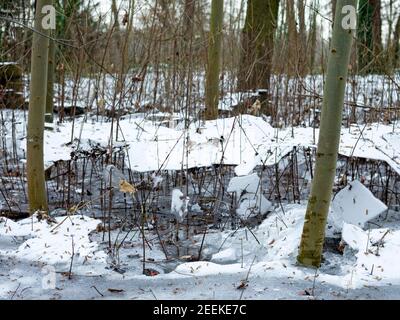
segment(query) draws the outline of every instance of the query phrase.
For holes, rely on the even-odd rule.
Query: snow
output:
[[[262,118],[249,115],[245,115],[209,121],[192,121],[187,130],[180,122],[175,128],[168,128],[162,125],[162,120],[148,120],[142,113],[121,117],[118,129],[118,141],[116,137],[116,124],[111,135],[111,122],[106,117],[76,117],[74,125],[70,122],[58,123],[52,131],[46,130],[44,134],[44,148],[45,166],[48,167],[58,161],[66,161],[71,159],[71,153],[80,150],[90,151],[99,147],[108,150],[112,140],[114,148],[124,148],[128,154],[127,164],[132,170],[141,172],[188,169],[198,167],[209,167],[216,164],[236,165],[235,172],[238,176],[249,175],[257,165],[273,166],[286,156],[296,147],[315,148],[318,141],[319,130],[310,127],[274,128]],[[400,174],[400,128],[398,123],[389,126],[378,122],[362,126],[353,125],[349,128],[342,128],[339,153],[344,156],[385,161],[395,171]],[[15,130],[17,151],[23,161],[26,154],[26,115],[16,110],[12,113],[6,110],[2,112],[5,121],[12,121],[13,113],[15,117]],[[0,136],[11,137],[11,128],[0,126]],[[14,150],[13,140],[7,138],[5,147]],[[74,136],[70,135],[74,126]]]
[[[221,265],[211,262],[201,261],[196,262],[184,263],[178,266],[174,271],[175,272],[182,275],[194,276],[203,276],[214,275],[234,273],[240,272],[241,268],[240,264]]]
[[[315,271],[296,266],[296,257],[303,227],[306,204],[284,204],[277,209],[264,197],[260,185],[260,176],[253,172],[258,165],[273,166],[296,147],[316,148],[319,130],[308,127],[274,128],[262,118],[246,115],[210,121],[191,121],[187,129],[182,122],[165,127],[166,122],[182,119],[177,115],[158,113],[152,121],[141,114],[120,117],[117,140],[115,126],[111,136],[111,123],[106,117],[76,117],[74,127],[74,136],[71,135],[73,123],[56,124],[53,131],[45,131],[45,160],[47,168],[57,161],[71,159],[71,152],[101,148],[108,150],[109,145],[126,150],[129,156],[128,166],[134,171],[143,172],[152,171],[153,189],[157,188],[162,181],[160,170],[178,170],[223,164],[235,166],[235,176],[229,181],[228,192],[236,194],[236,214],[243,220],[254,214],[268,214],[267,218],[256,228],[241,227],[235,230],[208,230],[205,236],[202,257],[205,261],[169,264],[157,242],[153,243],[147,257],[154,260],[153,268],[160,272],[159,276],[147,277],[141,274],[141,238],[137,229],[132,230],[137,236],[119,230],[111,232],[112,242],[117,244],[127,236],[118,253],[106,253],[101,232],[95,231],[100,221],[79,215],[56,217],[56,224],[49,224],[46,220],[38,221],[36,216],[16,222],[0,217],[0,298],[8,297],[17,282],[27,286],[37,287],[42,278],[41,269],[36,269],[35,263],[56,267],[58,273],[68,270],[72,255],[72,239],[74,243],[74,258],[73,273],[87,278],[69,282],[78,297],[98,297],[97,292],[88,293],[81,285],[90,283],[89,276],[100,276],[93,283],[107,291],[106,282],[123,286],[134,296],[153,298],[147,288],[151,288],[158,297],[213,298],[221,293],[221,298],[239,298],[236,288],[251,269],[248,292],[259,298],[281,290],[284,297],[297,296],[281,283],[292,282],[303,288],[312,286]],[[335,196],[326,232],[329,237],[333,236],[332,229],[342,232],[342,239],[347,244],[343,255],[325,252],[325,262],[318,271],[316,286],[341,291],[365,292],[367,286],[373,286],[385,292],[399,288],[400,280],[398,269],[400,253],[400,232],[397,223],[386,228],[368,229],[375,225],[366,222],[378,219],[387,208],[360,181],[353,181]],[[380,160],[385,162],[400,175],[400,129],[398,124],[371,123],[363,126],[353,125],[349,128],[342,128],[339,153],[349,157]],[[180,189],[173,189],[171,195],[171,211],[181,223],[190,208],[192,212],[201,212],[201,207],[196,203],[189,206],[190,201]],[[16,110],[15,133],[17,137],[16,145],[20,156],[25,156],[26,126],[23,114]],[[113,188],[119,188],[119,181],[127,178],[114,166],[107,166],[102,175],[108,183],[111,174]],[[10,136],[11,126],[2,125],[1,138]],[[203,233],[192,237],[190,241],[199,246],[203,239]],[[170,283],[179,288],[179,294],[171,295]],[[117,266],[127,272],[122,275],[114,271],[110,265]],[[11,113],[6,110],[2,113],[6,122],[10,121]],[[11,139],[6,138],[5,147],[14,150]],[[35,291],[32,295],[43,296],[43,291]],[[151,230],[145,229],[153,238],[157,239]]]
[[[271,202],[270,202],[262,195],[261,190],[260,178],[258,176],[256,172],[252,174],[247,176],[234,177],[230,180],[227,191],[228,192],[236,193],[236,198],[239,205],[236,211],[238,216],[244,219],[248,217],[254,213],[259,213],[263,214],[267,213],[272,206]]]
[[[123,275],[108,269],[109,260],[98,241],[102,233],[94,231],[100,221],[79,215],[56,217],[57,222],[50,224],[45,220],[38,221],[36,217],[15,222],[2,218],[0,224],[0,244],[14,237],[22,237],[23,241],[16,249],[4,249],[0,251],[1,259],[7,258],[0,268],[10,268],[9,272],[0,272],[0,297],[9,297],[19,284],[24,287],[32,287],[25,294],[20,291],[16,298],[60,295],[65,298],[72,294],[76,298],[101,298],[95,290],[81,288],[94,286],[108,298],[114,297],[105,294],[108,288],[123,288],[124,292],[119,297],[127,298],[138,297],[174,299],[178,298],[189,299],[198,297],[239,299],[241,292],[236,289],[248,275],[244,298],[264,298],[268,297],[301,299],[299,292],[311,289],[315,280],[315,289],[319,297],[334,299],[339,292],[342,297],[355,297],[359,295],[374,294],[382,298],[385,292],[393,296],[400,283],[398,269],[400,253],[400,231],[382,228],[365,231],[354,225],[343,223],[343,240],[347,245],[344,256],[328,257],[328,261],[318,270],[318,276],[314,281],[315,271],[295,265],[306,208],[304,204],[284,205],[284,211],[276,209],[257,227],[250,232],[246,227],[230,231],[209,230],[204,242],[203,254],[211,260],[181,263],[170,271],[153,277],[147,277],[140,274],[141,258],[141,240],[139,232],[121,247],[119,254],[120,268],[128,268]],[[72,280],[66,282],[57,274],[57,290],[43,289],[44,266],[55,267],[56,272],[67,271],[71,260],[71,238],[74,234],[75,252]],[[154,246],[147,256],[158,262],[153,266],[158,267],[163,255],[161,249]],[[112,234],[112,242],[118,243],[118,230]],[[191,241],[200,243],[203,235],[195,235]],[[42,263],[41,269],[33,269],[38,261]],[[367,286],[376,286],[375,291],[367,291]],[[330,264],[334,264],[336,271],[329,271]],[[17,261],[17,265],[11,265],[12,261]]]
[[[260,187],[260,178],[259,178],[257,173],[253,173],[253,174],[247,176],[239,177],[233,177],[230,181],[228,187],[227,192],[234,192],[236,193],[238,197],[240,197],[242,193],[249,193],[256,194],[258,191]]]
[[[260,118],[248,115],[238,117],[208,121],[202,125],[192,124],[187,132],[183,129],[170,129],[145,120],[139,125],[134,120],[126,119],[120,121],[120,129],[125,138],[124,142],[129,146],[128,151],[131,168],[137,171],[179,170],[183,168],[204,167],[222,163],[239,166],[236,170],[236,175],[246,175],[256,166],[263,162],[267,167],[275,164],[295,147],[315,147],[317,141],[313,141],[313,128],[294,128],[293,138],[290,130],[281,130],[277,138],[275,129],[266,122]],[[393,133],[393,126],[370,124],[362,131],[357,127],[342,130],[339,153],[343,155],[385,161],[397,172],[400,173],[399,151],[398,144],[400,134],[398,127]],[[47,165],[59,160],[68,160],[73,149],[73,145],[67,145],[70,140],[71,124],[66,123],[59,126],[57,131],[45,131],[45,161]],[[76,127],[83,125],[85,129],[80,136],[80,148],[89,149],[97,145],[108,147],[111,127],[109,123],[81,123],[77,120]],[[318,129],[314,134],[318,138]],[[26,144],[21,144],[24,149]]]
[[[260,156],[258,154],[254,156],[254,157],[247,160],[242,161],[239,165],[235,167],[235,174],[238,176],[245,176],[250,174],[254,169],[257,165],[261,165],[262,164]]]
[[[385,228],[373,229],[365,231],[355,225],[344,224],[343,229],[342,238],[352,249],[356,251],[356,261],[353,266],[354,277],[353,278],[353,287],[363,285],[369,282],[376,285],[380,282],[400,283],[399,271],[400,257],[400,230],[393,231]]]
[[[188,211],[189,197],[185,197],[183,193],[178,189],[174,189],[172,192],[171,200],[171,212],[176,218],[178,222],[182,222],[184,218]]]
[[[235,262],[237,259],[237,254],[235,248],[228,248],[212,255],[211,261],[216,263],[225,264]]]
[[[343,223],[347,223],[356,225],[362,228],[365,226],[365,223],[373,219],[383,213],[388,209],[387,206],[374,196],[362,183],[357,180],[351,182],[336,195],[332,203],[331,217],[334,225],[338,230],[342,230]]]
[[[50,223],[44,219],[39,221],[36,215],[29,218],[14,222],[5,218],[1,218],[0,227],[0,238],[5,237],[24,237],[28,238],[15,250],[0,250],[0,255],[9,256],[23,260],[41,262],[52,265],[70,263],[72,255],[72,242],[74,247],[74,258],[77,263],[105,263],[106,258],[105,252],[98,252],[98,243],[89,241],[89,233],[94,230],[101,221],[84,216],[73,215],[64,217],[56,217],[56,223]]]

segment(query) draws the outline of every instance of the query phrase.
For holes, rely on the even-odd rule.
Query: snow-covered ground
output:
[[[116,120],[113,125],[107,118],[85,117],[77,118],[74,123],[68,122],[58,124],[53,131],[45,131],[45,164],[50,167],[55,161],[71,159],[71,152],[77,149],[89,150],[97,146],[107,148],[112,140],[114,146],[126,146],[129,154],[129,165],[132,170],[142,172],[164,170],[178,170],[196,167],[207,167],[214,164],[239,165],[235,172],[240,175],[248,173],[257,165],[271,166],[277,163],[296,147],[316,147],[319,129],[307,127],[298,127],[282,129],[274,128],[261,117],[246,115],[204,122],[197,121],[191,123],[187,130],[182,123],[172,128],[165,127],[158,121],[151,121],[140,115],[125,116],[120,120],[117,129]],[[400,173],[400,124],[388,125],[377,123],[372,123],[367,125],[353,125],[348,128],[342,127],[339,153],[346,156],[385,161],[395,172]],[[25,158],[26,138],[26,121],[22,112],[15,111],[13,116],[17,119],[13,121],[11,111],[3,111],[4,124],[14,122],[14,129],[9,125],[3,125],[0,133],[5,140],[7,150],[13,150],[12,130],[15,130],[17,151],[21,158]],[[164,119],[169,120],[172,115],[166,114]]]
[[[178,259],[166,259],[155,234],[151,229],[144,231],[151,247],[146,249],[146,267],[155,272],[150,276],[142,275],[142,242],[138,229],[127,232],[114,230],[112,234],[113,251],[106,253],[108,239],[102,239],[101,229],[97,228],[101,221],[79,215],[57,217],[53,222],[38,220],[36,216],[15,222],[2,217],[0,223],[0,284],[0,299],[27,299],[31,298],[56,299],[90,299],[113,298],[146,299],[306,299],[387,298],[400,298],[400,275],[399,271],[400,243],[399,219],[396,212],[390,212],[388,218],[379,217],[374,220],[383,227],[365,230],[352,224],[343,223],[343,255],[327,249],[324,261],[320,269],[316,271],[296,265],[296,257],[304,219],[305,203],[294,205],[287,205],[272,212],[262,224],[252,230],[245,228],[223,231],[210,229],[204,239],[202,256],[204,261],[187,261],[188,256],[183,255]],[[340,234],[329,222],[326,235],[331,239],[340,238]],[[190,240],[193,247],[199,248],[203,235],[197,235]],[[378,204],[365,201],[367,210],[374,210]],[[341,199],[354,196],[344,190]]]
[[[147,239],[145,264],[149,275],[143,275],[143,244],[140,230],[135,227],[129,230],[121,228],[104,233],[101,221],[72,210],[70,216],[56,216],[55,221],[39,220],[37,216],[17,221],[0,217],[0,299],[50,298],[55,299],[92,299],[115,298],[139,299],[328,299],[367,298],[400,298],[400,221],[398,212],[390,210],[367,190],[363,183],[355,181],[335,195],[326,232],[329,239],[321,268],[316,271],[296,265],[296,257],[307,203],[274,205],[260,191],[260,178],[254,170],[258,165],[271,166],[276,164],[296,147],[316,147],[318,130],[309,127],[273,128],[264,118],[246,115],[204,122],[191,121],[186,129],[183,122],[175,122],[179,115],[159,114],[162,121],[150,120],[141,114],[126,115],[112,125],[108,118],[87,116],[55,125],[54,130],[45,132],[45,161],[47,167],[60,160],[70,160],[73,150],[88,150],[98,146],[106,149],[111,144],[126,149],[130,159],[126,164],[132,171],[141,172],[206,167],[216,164],[235,165],[235,175],[227,186],[227,192],[236,194],[237,205],[236,214],[243,219],[254,213],[268,215],[259,226],[229,230],[208,229],[207,233],[179,239],[191,250],[179,253],[173,258],[164,252],[157,234],[150,224],[146,226],[145,235]],[[380,160],[387,163],[395,173],[400,174],[400,128],[398,124],[371,123],[367,125],[353,125],[342,130],[339,154],[351,157]],[[1,134],[5,149],[15,151],[24,162],[26,137],[26,120],[23,112],[4,110]],[[181,222],[187,213],[189,200],[179,189],[172,191],[171,211]],[[201,262],[192,253],[199,252],[201,246]],[[9,138],[16,135],[15,145]]]

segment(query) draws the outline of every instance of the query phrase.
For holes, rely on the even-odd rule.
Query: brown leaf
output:
[[[125,180],[120,180],[119,185],[120,191],[124,193],[128,193],[132,194],[136,192],[136,188]]]
[[[159,274],[160,273],[156,270],[152,269],[148,268],[150,269],[145,269],[144,272],[145,275],[148,276],[155,276]]]
[[[238,285],[237,289],[245,289],[248,285],[248,284],[246,280],[241,280],[241,282],[239,286]]]

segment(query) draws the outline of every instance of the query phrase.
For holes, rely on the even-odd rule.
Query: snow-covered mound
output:
[[[21,237],[28,238],[15,250],[0,250],[0,255],[14,257],[23,260],[41,262],[48,264],[69,264],[74,253],[74,261],[79,264],[89,264],[93,262],[100,263],[105,263],[106,259],[106,254],[99,250],[98,243],[90,241],[89,237],[89,233],[95,229],[101,221],[84,216],[73,215],[65,217],[56,217],[56,223],[50,223],[44,219],[39,221],[36,215],[32,217],[15,222],[5,218],[0,218],[0,238],[9,237]]]
[[[389,208],[378,199],[359,181],[354,180],[337,194],[332,202],[331,218],[334,225],[338,230],[342,230],[343,223],[347,223],[359,226],[363,228],[366,222],[371,220],[378,216],[387,210]]]
[[[237,175],[247,175],[258,165],[272,166],[278,162],[296,147],[315,147],[318,142],[313,139],[318,137],[318,129],[300,127],[284,129],[276,129],[261,118],[249,115],[242,115],[236,117],[192,123],[187,131],[180,125],[173,129],[162,126],[158,123],[136,117],[121,119],[119,123],[119,140],[113,142],[113,146],[127,146],[129,155],[129,164],[131,169],[141,172],[163,170],[178,170],[197,167],[206,167],[216,164],[238,165],[235,171]],[[396,172],[400,173],[400,150],[399,146],[400,136],[399,127],[379,124],[371,124],[362,129],[357,126],[342,129],[339,153],[343,155],[386,161]],[[78,148],[88,150],[100,146],[104,148],[109,145],[111,133],[111,122],[98,122],[76,118],[75,123],[74,136],[71,140],[72,123],[64,123],[57,125],[54,131],[45,131],[45,162],[47,167],[57,160],[70,160],[72,151]],[[24,139],[19,142],[21,148],[25,151],[26,143]],[[113,140],[115,140],[116,134],[114,125]],[[79,143],[70,143],[79,139]]]
[[[342,238],[356,253],[356,261],[353,267],[353,272],[357,275],[356,280],[364,284],[371,278],[379,282],[385,280],[386,282],[390,281],[394,283],[400,283],[400,230],[393,231],[383,228],[365,231],[354,225],[344,223],[343,228]]]
[[[272,208],[272,203],[267,200],[263,195],[261,191],[261,186],[260,179],[257,174],[258,173],[255,173],[245,176],[234,177],[230,180],[227,191],[236,194],[236,198],[238,203],[238,207],[236,211],[237,215],[242,218],[245,219],[254,214],[264,214],[268,212],[268,210]]]

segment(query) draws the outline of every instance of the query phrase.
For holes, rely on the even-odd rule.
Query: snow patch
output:
[[[341,190],[335,197],[332,203],[331,218],[334,227],[341,231],[343,223],[353,224],[363,228],[365,223],[376,217],[384,212],[388,209],[387,206],[374,196],[371,191],[366,188],[361,182],[356,180],[351,182],[348,186]]]
[[[0,237],[9,236],[31,236],[15,250],[10,250],[0,251],[0,255],[16,257],[22,260],[41,262],[49,264],[59,264],[70,263],[72,255],[72,241],[74,248],[74,261],[81,264],[95,262],[106,263],[106,254],[99,250],[98,243],[89,241],[89,233],[95,229],[101,221],[84,216],[76,216],[59,217],[55,217],[56,223],[50,223],[44,219],[39,221],[36,216],[16,222],[6,219],[0,222]]]

